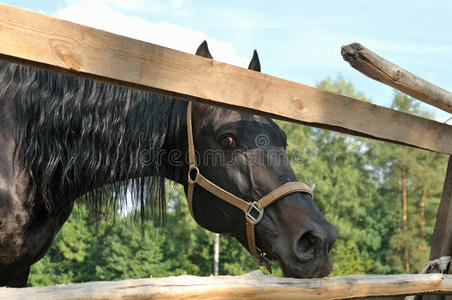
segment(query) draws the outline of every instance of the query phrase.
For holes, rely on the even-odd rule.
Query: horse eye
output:
[[[234,138],[230,136],[224,136],[220,141],[220,146],[224,149],[230,149],[236,146],[236,144]]]

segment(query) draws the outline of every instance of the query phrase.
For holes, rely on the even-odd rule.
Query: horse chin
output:
[[[329,256],[325,257],[321,257],[315,258],[305,263],[297,263],[281,260],[283,259],[278,259],[280,265],[283,272],[283,277],[302,278],[322,278],[328,276],[331,272],[333,268],[333,265],[330,257]]]

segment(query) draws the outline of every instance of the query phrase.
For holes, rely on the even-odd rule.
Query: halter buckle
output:
[[[252,223],[254,225],[258,223],[259,223],[263,216],[264,210],[265,209],[259,209],[255,200],[254,202],[252,202],[246,214],[247,218],[248,218],[252,221],[249,223]]]

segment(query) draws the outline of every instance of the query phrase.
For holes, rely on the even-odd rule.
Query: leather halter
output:
[[[188,204],[192,217],[196,220],[194,214],[192,205],[193,195],[193,191],[196,184],[200,186],[222,200],[242,210],[245,214],[248,250],[255,259],[259,265],[264,266],[271,272],[271,261],[266,258],[263,252],[256,247],[255,238],[255,225],[259,223],[263,216],[264,212],[264,208],[283,197],[296,192],[304,192],[313,195],[312,191],[305,183],[297,182],[292,182],[286,183],[271,192],[257,201],[252,202],[248,202],[232,194],[213,183],[201,174],[197,166],[196,161],[193,137],[192,120],[192,102],[189,102],[187,108],[187,124],[188,146],[189,167],[188,172],[188,181],[187,194]]]

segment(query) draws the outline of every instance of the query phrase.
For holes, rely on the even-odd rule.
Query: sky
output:
[[[194,54],[198,45],[206,39],[212,54],[215,59],[247,68],[254,49],[258,50],[263,73],[312,86],[329,77],[334,79],[341,75],[376,104],[389,107],[394,95],[394,89],[366,77],[349,66],[342,58],[340,51],[342,45],[358,42],[386,59],[447,90],[452,92],[452,1],[441,0],[425,1],[412,0],[408,1],[356,0],[279,1],[253,0],[230,1],[226,0],[81,0],[0,0],[4,3],[149,42]],[[435,119],[441,122],[447,121],[452,115],[423,103],[423,108],[435,114]]]

